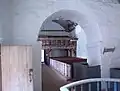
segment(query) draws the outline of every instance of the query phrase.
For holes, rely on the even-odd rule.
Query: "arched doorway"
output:
[[[67,32],[68,36],[76,37],[78,38],[77,51],[78,54],[76,55],[79,57],[87,58],[87,61],[90,66],[94,66],[102,64],[101,63],[101,54],[102,42],[102,38],[101,33],[99,29],[99,27],[96,21],[89,16],[78,12],[79,11],[71,10],[61,10],[57,12],[56,12],[51,15],[43,22],[41,27],[40,30],[43,30],[38,33],[41,34],[41,33],[45,35],[46,34],[51,32],[55,30],[64,30],[61,26],[51,21],[59,18],[62,18],[66,20],[70,20],[76,22],[78,25],[75,30],[69,33],[68,34]],[[82,51],[82,52],[81,54],[81,50],[79,50],[81,46],[84,47]],[[59,35],[59,34],[54,32],[54,35]],[[64,35],[65,33],[66,32],[61,33]],[[47,50],[50,51],[52,50]],[[82,37],[81,35],[82,33]],[[82,42],[81,40],[82,38]]]
[[[42,25],[40,29],[41,30],[47,30],[46,28],[50,27],[49,28],[49,30],[55,30],[57,28],[58,30],[62,30],[63,28],[59,26],[52,22],[53,19],[56,19],[62,17],[62,18],[67,20],[71,20],[79,24],[82,29],[83,29],[86,36],[87,42],[87,46],[88,60],[88,64],[92,66],[96,65],[100,65],[101,61],[101,55],[102,41],[102,37],[101,33],[99,29],[99,27],[96,21],[97,20],[91,19],[91,17],[90,16],[77,12],[79,11],[71,10],[61,10],[59,11],[54,13],[45,20]],[[72,34],[76,34],[76,31],[73,31]],[[38,32],[41,33],[41,32],[42,31]],[[56,26],[58,27],[55,27]]]

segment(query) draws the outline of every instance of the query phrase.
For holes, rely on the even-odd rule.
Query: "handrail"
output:
[[[120,79],[117,79],[113,78],[115,79],[111,78],[95,78],[91,79],[87,79],[74,82],[71,83],[61,87],[60,90],[61,91],[69,91],[68,88],[73,87],[79,85],[86,84],[86,83],[99,82],[120,82]]]

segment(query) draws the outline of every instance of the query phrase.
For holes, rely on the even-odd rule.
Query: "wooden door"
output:
[[[2,76],[2,91],[33,91],[33,87],[32,72],[33,71],[32,68],[32,47],[30,46],[2,46],[1,49],[1,60]]]

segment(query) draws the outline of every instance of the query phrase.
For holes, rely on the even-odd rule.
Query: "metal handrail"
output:
[[[61,87],[60,90],[61,91],[70,91],[68,89],[72,87],[73,87],[84,84],[95,82],[119,82],[120,84],[120,79],[106,78],[95,78],[93,79],[87,79],[74,82],[71,83]]]

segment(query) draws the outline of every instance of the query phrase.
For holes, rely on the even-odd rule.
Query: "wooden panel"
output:
[[[32,82],[28,81],[30,80],[29,77],[29,69],[32,68],[32,60],[31,56],[32,54],[32,50],[30,46],[2,46],[1,49],[1,59],[2,75],[2,91],[33,91],[33,86]]]
[[[27,52],[26,50],[27,55],[27,59],[26,59],[28,64],[28,68],[31,69],[33,69],[32,64],[32,47],[28,46],[30,47],[26,46],[26,48]],[[28,77],[29,78],[27,82],[28,82],[28,88],[27,86],[28,90],[26,91],[33,91],[33,79],[32,77],[32,82],[30,82],[30,78]]]

